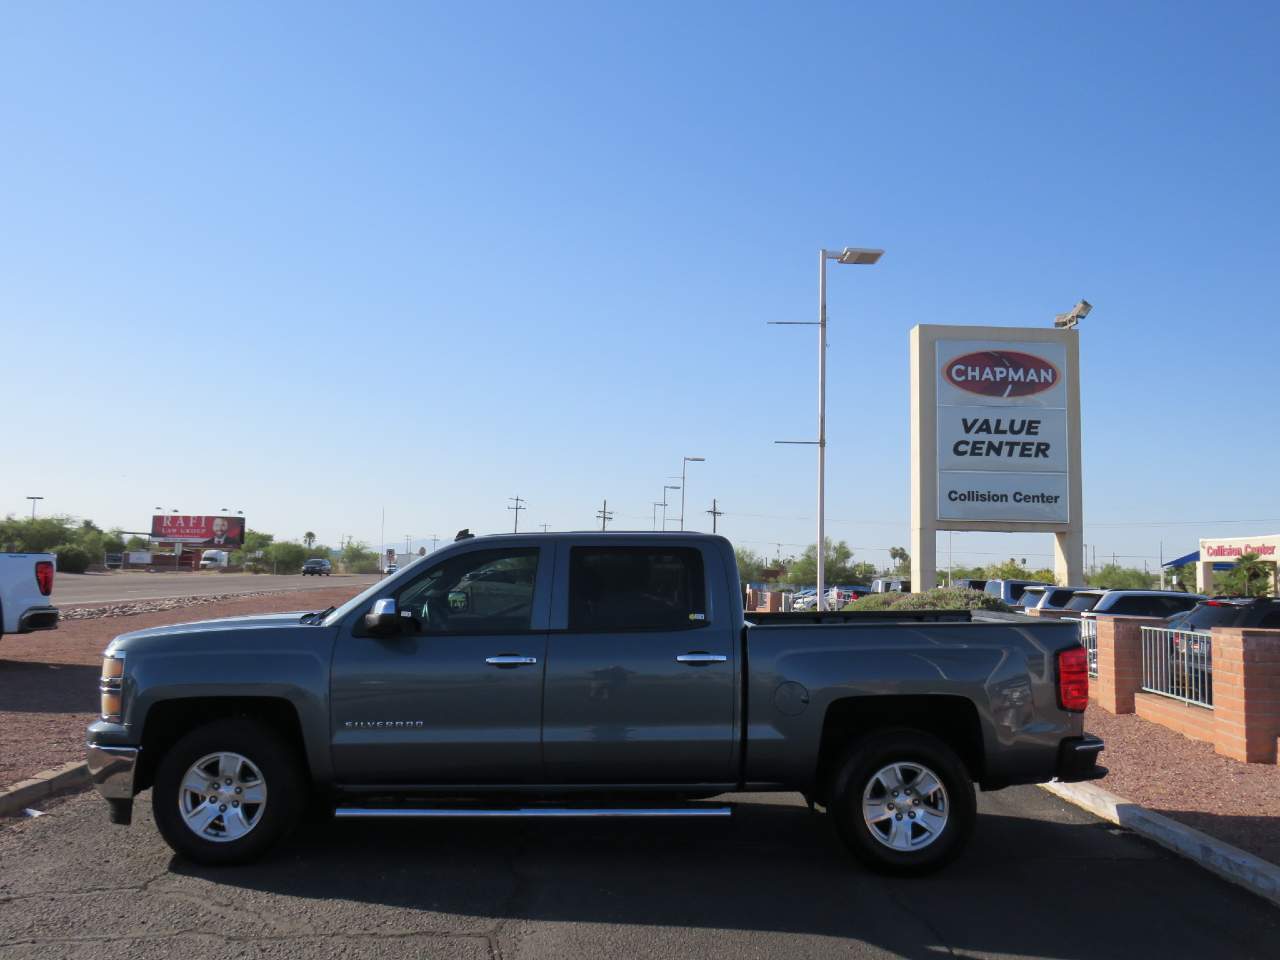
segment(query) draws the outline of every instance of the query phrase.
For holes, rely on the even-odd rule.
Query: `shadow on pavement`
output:
[[[206,869],[175,858],[170,870],[217,886],[327,902],[334,910],[358,903],[371,913],[386,907],[564,925],[598,924],[705,931],[761,931],[857,941],[908,957],[982,954],[1076,958],[1162,956],[1267,956],[1276,942],[1280,912],[1147,844],[1103,824],[983,814],[967,854],[941,874],[913,880],[883,878],[865,871],[840,849],[826,818],[785,799],[737,799],[733,821],[605,822],[422,821],[338,822],[305,825],[271,860],[244,868]]]
[[[101,670],[100,666],[5,660],[0,658],[0,710],[30,713],[65,713],[84,714],[94,711]]]

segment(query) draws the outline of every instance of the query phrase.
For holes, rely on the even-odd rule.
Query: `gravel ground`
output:
[[[1191,740],[1176,732],[1133,715],[1114,716],[1091,703],[1086,716],[1086,730],[1102,738],[1106,744],[1101,763],[1109,768],[1109,775],[1098,784],[1113,793],[1249,851],[1273,863],[1280,864],[1280,765],[1242,763],[1216,754],[1211,744]]]
[[[218,617],[321,608],[342,603],[360,589],[354,585],[329,589],[267,594],[247,598],[241,595],[210,604],[205,596],[186,600],[140,601],[110,605],[111,612],[60,623],[58,630],[0,637],[0,786],[11,785],[41,771],[84,756],[84,729],[94,718],[102,650],[115,635],[142,628]]]

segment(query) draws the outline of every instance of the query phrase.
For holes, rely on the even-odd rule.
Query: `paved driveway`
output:
[[[225,574],[207,572],[165,573],[115,572],[103,574],[55,574],[53,602],[61,605],[103,603],[132,600],[315,589],[349,585],[355,588],[362,588],[379,579],[378,575],[338,575],[328,576]]]
[[[51,808],[49,815],[0,827],[0,958],[101,957],[446,958],[696,958],[973,957],[1147,958],[1276,957],[1280,911],[1145,843],[1082,814],[1033,787],[982,796],[980,823],[971,853],[941,875],[920,880],[886,880],[861,871],[833,843],[824,818],[812,815],[792,796],[742,795],[732,822],[401,822],[309,824],[271,860],[252,867],[210,870],[173,859],[155,832],[147,802],[138,802],[133,827],[110,827],[102,801],[86,793]]]

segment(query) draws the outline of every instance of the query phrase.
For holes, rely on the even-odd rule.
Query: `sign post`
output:
[[[910,333],[911,408],[912,588],[916,593],[936,585],[936,533],[940,530],[1054,533],[1055,576],[1061,584],[1083,583],[1078,335],[1074,329],[917,325]]]

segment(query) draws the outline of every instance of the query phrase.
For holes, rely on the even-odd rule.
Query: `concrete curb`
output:
[[[31,804],[63,790],[89,784],[89,774],[85,761],[73,761],[56,768],[44,771],[29,779],[0,790],[0,816],[16,814]]]
[[[1125,828],[1194,862],[1223,879],[1244,888],[1280,907],[1280,867],[1207,834],[1113,794],[1091,783],[1054,783],[1040,784],[1043,789],[1103,819]]]

